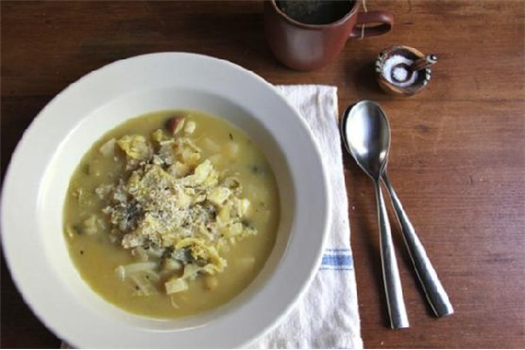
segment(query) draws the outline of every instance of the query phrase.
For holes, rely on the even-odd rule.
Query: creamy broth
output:
[[[108,301],[130,312],[154,318],[173,318],[197,313],[214,308],[230,300],[250,284],[262,268],[274,245],[279,218],[279,198],[274,174],[264,155],[250,139],[239,130],[224,120],[195,111],[162,111],[141,116],[127,121],[104,135],[86,154],[75,171],[70,182],[65,202],[64,215],[65,235],[71,257],[81,276],[98,294]],[[171,277],[163,271],[152,282],[156,292],[146,295],[139,293],[139,288],[133,280],[119,278],[116,270],[121,266],[128,266],[144,259],[132,254],[130,249],[125,249],[114,235],[116,229],[111,223],[107,213],[110,195],[103,197],[96,191],[105,185],[114,186],[121,180],[127,181],[130,176],[130,170],[126,168],[126,154],[116,146],[114,152],[109,156],[100,151],[112,139],[118,140],[128,135],[140,135],[151,141],[152,133],[159,129],[170,134],[166,129],[166,123],[173,115],[184,116],[185,125],[192,124],[196,127],[188,136],[200,150],[200,163],[209,160],[221,179],[233,175],[240,184],[239,198],[248,200],[250,205],[242,219],[242,227],[251,230],[247,236],[238,240],[231,239],[231,246],[218,251],[227,264],[222,271],[212,274],[199,272],[194,279],[187,280],[187,290],[167,295],[163,284]],[[94,230],[88,224],[91,219],[97,222]],[[149,256],[147,261],[160,262],[159,258]]]

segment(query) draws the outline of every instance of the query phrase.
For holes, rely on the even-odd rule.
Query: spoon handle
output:
[[[439,317],[451,315],[454,311],[447,294],[438,277],[436,272],[431,263],[422,244],[417,235],[398,197],[390,183],[386,171],[382,174],[382,178],[389,192],[394,209],[398,220],[401,226],[404,240],[418,277],[422,285],[428,301],[436,315]]]
[[[431,54],[417,60],[413,62],[410,68],[413,71],[419,71],[429,67],[437,63],[437,59],[436,55]]]
[[[406,311],[397,263],[395,256],[390,226],[386,209],[384,198],[381,189],[379,180],[374,180],[378,210],[378,216],[380,231],[380,238],[381,258],[384,284],[388,309],[392,328],[395,329],[409,327],[408,317]]]

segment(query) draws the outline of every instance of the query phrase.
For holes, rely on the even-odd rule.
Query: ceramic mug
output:
[[[298,70],[312,70],[327,65],[342,50],[348,38],[358,38],[381,35],[389,32],[392,28],[394,21],[393,15],[387,12],[379,11],[359,12],[361,5],[361,0],[347,0],[347,11],[334,21],[326,24],[310,24],[293,18],[282,10],[275,0],[265,1],[265,30],[266,38],[272,52],[279,61],[290,68]],[[376,24],[372,27],[366,26],[368,24]]]

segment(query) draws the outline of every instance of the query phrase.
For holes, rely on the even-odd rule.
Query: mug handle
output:
[[[350,38],[361,38],[362,34],[363,34],[363,37],[373,36],[377,36],[388,33],[390,30],[391,32],[394,22],[394,16],[388,12],[378,11],[370,11],[368,12],[359,12],[357,18],[356,24],[350,34]],[[370,24],[373,23],[378,23],[379,25],[371,27],[365,27],[363,33],[362,28],[362,25]]]

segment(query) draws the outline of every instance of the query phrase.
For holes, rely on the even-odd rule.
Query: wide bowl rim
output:
[[[302,256],[297,240],[289,244],[286,253],[289,258],[283,259],[274,275],[264,288],[275,292],[287,286],[276,286],[276,279],[285,280],[284,276],[296,273],[290,280],[291,300],[274,300],[257,322],[246,322],[246,315],[256,310],[255,305],[261,306],[262,300],[271,301],[270,296],[260,293],[240,311],[236,311],[236,315],[244,317],[243,330],[226,336],[221,344],[207,344],[212,347],[240,347],[245,346],[276,324],[278,320],[288,313],[312,281],[319,266],[331,218],[329,184],[326,170],[323,165],[321,153],[311,131],[297,110],[278,92],[276,88],[254,73],[228,61],[198,54],[178,52],[162,52],[137,56],[117,61],[104,66],[84,76],[66,88],[51,100],[35,118],[24,134],[12,155],[11,161],[5,174],[1,202],[1,235],[2,247],[12,278],[25,301],[41,321],[59,336],[78,346],[104,344],[102,339],[100,343],[86,342],[86,337],[79,339],[77,330],[75,337],[71,337],[73,324],[57,323],[58,317],[41,307],[47,298],[35,292],[34,287],[24,275],[27,264],[15,251],[30,234],[22,232],[22,236],[13,234],[17,229],[17,225],[11,218],[16,210],[21,210],[14,199],[22,190],[20,183],[22,164],[26,160],[29,147],[34,146],[35,135],[44,124],[52,120],[51,107],[66,103],[72,92],[82,86],[95,82],[110,71],[127,65],[164,62],[189,62],[210,65],[238,74],[240,80],[279,100],[283,109],[294,121],[295,125],[307,137],[311,153],[309,161],[315,161],[319,169],[312,170],[319,181],[315,192],[318,197],[316,203],[318,223],[316,228],[319,232],[307,240],[309,256]],[[173,342],[185,332],[157,332],[154,340],[142,343],[150,347],[173,347]],[[206,347],[206,336],[220,327],[233,328],[236,324],[230,326],[222,325],[203,327],[189,330],[192,336],[202,337],[195,344],[200,347]],[[39,200],[40,183],[29,183],[28,195],[34,194],[35,202]],[[118,332],[138,332],[145,335],[153,334],[150,330],[127,328]],[[76,315],[81,322],[91,322],[96,319],[91,313],[88,318],[86,315]],[[26,203],[28,208],[36,210],[36,203]],[[38,242],[29,245],[29,250],[38,248]],[[142,344],[126,344],[131,348]],[[37,181],[36,174],[32,174],[32,180]],[[228,321],[236,320],[233,315]],[[101,330],[106,333],[113,330]],[[45,267],[41,266],[46,274]],[[126,342],[121,342],[124,347]]]

